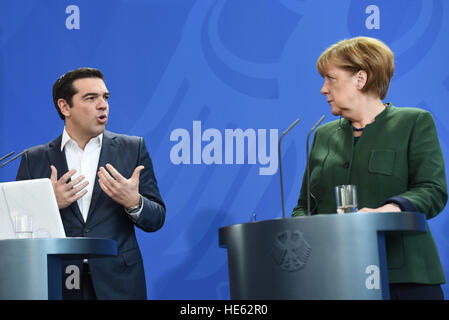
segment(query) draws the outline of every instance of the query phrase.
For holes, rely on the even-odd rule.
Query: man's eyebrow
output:
[[[89,96],[93,96],[96,97],[100,95],[99,93],[93,92],[89,92],[85,94],[81,97],[84,98]],[[109,96],[109,92],[105,92],[101,95],[105,95]]]
[[[93,92],[89,92],[91,93],[87,93],[82,96],[82,98],[84,98],[90,96],[97,96],[100,94]]]

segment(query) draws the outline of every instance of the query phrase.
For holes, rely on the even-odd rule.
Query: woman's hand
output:
[[[369,212],[401,212],[400,206],[394,203],[389,203],[381,207],[373,209],[374,208],[366,208],[366,207],[359,210],[358,209],[358,213]]]

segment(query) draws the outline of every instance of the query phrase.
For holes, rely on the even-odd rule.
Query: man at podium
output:
[[[165,220],[165,206],[159,192],[150,157],[143,138],[118,134],[105,130],[109,114],[108,93],[101,70],[90,68],[82,68],[65,73],[53,85],[53,101],[59,116],[66,123],[61,135],[49,143],[28,149],[23,156],[17,174],[17,180],[47,178],[51,179],[66,235],[70,237],[85,237],[114,239],[117,243],[118,257],[93,258],[79,262],[81,274],[81,294],[75,297],[83,299],[146,299],[146,285],[142,258],[135,234],[134,225],[147,232],[153,232],[161,228]]]
[[[334,197],[334,187],[340,185],[357,185],[359,212],[387,212],[410,211],[424,213],[429,220],[443,210],[448,198],[443,157],[434,122],[430,112],[416,108],[399,108],[384,102],[394,70],[394,57],[392,51],[381,41],[365,36],[337,42],[322,53],[317,62],[317,68],[324,81],[321,91],[330,105],[332,114],[341,118],[323,125],[317,129],[310,154],[310,197],[312,214],[336,212],[336,201]],[[429,229],[428,233],[387,235],[386,244],[391,299],[444,299],[440,284],[446,282],[436,245]],[[306,215],[307,193],[306,176],[305,174],[298,202],[292,216]]]

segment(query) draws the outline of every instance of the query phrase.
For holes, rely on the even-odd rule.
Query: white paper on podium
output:
[[[0,183],[0,239],[11,239],[15,238],[14,225],[14,218],[16,214],[22,214],[32,216],[33,231],[34,237],[40,238],[66,238],[65,233],[53,189],[50,179],[38,179]]]

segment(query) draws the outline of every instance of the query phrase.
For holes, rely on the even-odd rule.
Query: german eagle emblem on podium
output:
[[[297,230],[289,231],[289,230],[276,234],[271,254],[275,261],[283,271],[294,272],[303,269],[306,264],[311,252],[311,247],[305,240],[302,233]]]

